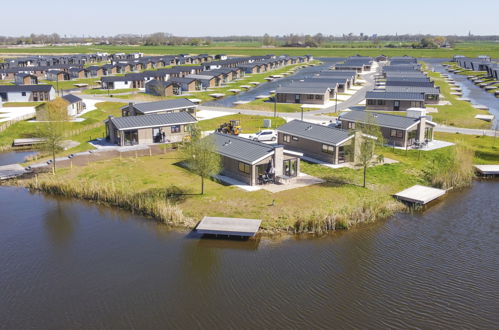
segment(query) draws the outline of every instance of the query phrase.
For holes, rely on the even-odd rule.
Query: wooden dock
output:
[[[207,217],[205,216],[200,222],[196,228],[196,232],[203,234],[221,235],[250,237],[255,235],[259,229],[262,220],[252,219],[235,218],[213,217]]]
[[[475,169],[482,175],[486,175],[486,176],[490,175],[492,176],[499,175],[499,165],[474,165]]]
[[[428,203],[444,195],[446,192],[445,190],[429,187],[419,185],[415,185],[398,193],[394,195],[397,199],[408,202],[423,205]]]
[[[30,146],[40,144],[44,142],[44,139],[40,138],[21,138],[19,139],[15,139],[13,142],[12,146],[15,147],[19,147]]]
[[[16,177],[25,174],[26,172],[25,168],[18,164],[10,164],[12,165],[8,165],[0,166],[0,180],[4,180]]]

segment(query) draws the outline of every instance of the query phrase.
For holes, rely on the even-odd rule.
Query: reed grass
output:
[[[113,182],[107,185],[98,184],[93,182],[89,183],[81,183],[77,185],[71,184],[54,177],[46,177],[41,180],[35,179],[31,179],[27,185],[30,189],[34,190],[71,198],[75,198],[93,201],[111,206],[115,206],[133,212],[131,213],[152,217],[163,223],[171,225],[192,227],[196,224],[194,220],[184,216],[181,208],[175,204],[174,199],[171,194],[171,189],[155,189],[138,193],[128,191],[119,185]]]
[[[471,186],[475,173],[473,167],[474,151],[464,145],[458,144],[447,153],[432,157],[426,170],[425,171],[428,181],[434,186],[442,189],[461,188]]]
[[[352,226],[364,223],[370,223],[379,220],[388,218],[397,212],[403,210],[405,206],[395,201],[387,201],[382,198],[374,197],[373,198],[364,200],[357,206],[346,206],[326,216],[319,216],[314,214],[305,218],[300,218],[296,220],[292,229],[294,233],[311,233],[321,235],[329,231],[349,229]]]

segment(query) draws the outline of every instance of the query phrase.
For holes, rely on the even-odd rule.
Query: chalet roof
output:
[[[420,118],[407,117],[389,114],[385,114],[376,112],[358,111],[351,111],[341,114],[339,118],[341,120],[343,120],[363,123],[367,123],[371,120],[375,121],[378,125],[382,127],[386,127],[403,130],[406,130],[412,127],[420,121]],[[429,121],[428,124],[433,125]]]
[[[0,92],[50,92],[51,89],[53,89],[53,85],[48,85],[41,84],[37,85],[0,85]]]
[[[306,139],[323,143],[331,145],[337,145],[353,137],[352,133],[342,129],[307,122],[299,120],[293,120],[279,127],[277,131]]]
[[[117,118],[111,117],[109,119],[114,125],[118,130],[125,130],[145,128],[159,127],[175,125],[195,123],[197,121],[190,113],[186,112],[173,112],[173,113],[132,116],[121,117]]]
[[[76,103],[80,101],[82,101],[82,99],[72,94],[68,94],[63,96],[62,97],[62,98],[71,104]]]
[[[253,164],[261,160],[267,156],[273,155],[275,146],[231,135],[216,132],[212,135],[218,152],[223,156],[249,164]]]
[[[366,92],[366,99],[392,100],[399,100],[420,101],[424,101],[424,93],[398,92],[376,91],[370,91]]]
[[[196,104],[185,98],[181,98],[179,99],[165,100],[153,102],[139,103],[133,105],[136,111],[146,114],[148,113],[162,111],[167,111],[180,109],[197,107]],[[129,107],[127,106],[121,108],[124,109]]]

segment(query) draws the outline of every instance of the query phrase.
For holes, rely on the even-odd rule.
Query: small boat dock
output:
[[[5,180],[20,176],[21,175],[25,174],[26,172],[25,168],[18,164],[10,164],[12,165],[8,165],[0,166],[0,180]]]
[[[485,176],[498,176],[499,174],[499,165],[475,165],[474,167],[479,174]]]
[[[15,147],[26,147],[44,143],[44,139],[40,138],[20,138],[14,140],[12,146]]]
[[[196,228],[196,231],[201,234],[221,235],[234,236],[251,237],[255,235],[259,229],[262,220],[254,219],[235,218],[213,217],[207,217],[205,216],[199,223]]]
[[[402,191],[393,195],[398,199],[407,202],[417,204],[424,205],[442,196],[446,193],[446,190],[439,189],[420,185],[415,185]]]

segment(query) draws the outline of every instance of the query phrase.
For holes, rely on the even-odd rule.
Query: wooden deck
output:
[[[232,236],[241,236],[250,237],[255,235],[259,229],[262,220],[252,219],[234,218],[212,217],[207,217],[205,216],[200,222],[196,228],[196,232],[203,234],[225,235]]]
[[[0,180],[4,180],[16,177],[26,173],[25,168],[18,164],[10,164],[12,165],[8,165],[0,166]]]
[[[440,197],[446,193],[445,190],[429,187],[419,185],[415,185],[398,193],[394,195],[397,199],[404,201],[423,205],[428,203]]]
[[[480,174],[485,175],[499,175],[499,165],[474,165],[475,168]]]
[[[14,140],[12,145],[15,147],[28,146],[30,146],[43,143],[44,141],[44,139],[40,138],[19,138],[21,139],[16,139]]]

